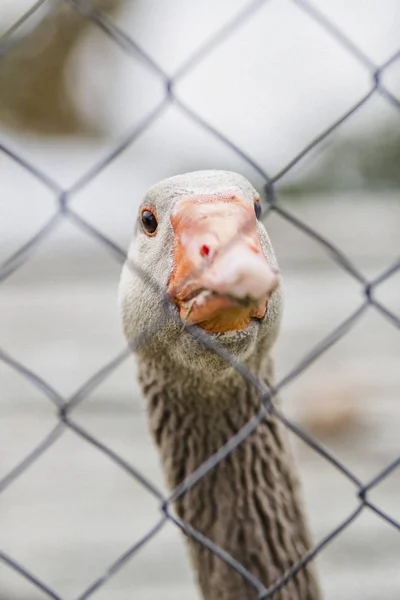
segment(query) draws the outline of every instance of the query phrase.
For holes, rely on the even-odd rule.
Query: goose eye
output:
[[[256,216],[256,217],[258,220],[260,219],[262,210],[261,205],[259,201],[256,201],[254,204],[254,208]]]
[[[158,226],[158,222],[156,217],[153,211],[148,208],[144,208],[141,212],[141,222],[144,230],[146,234],[150,235],[154,235],[156,231]]]

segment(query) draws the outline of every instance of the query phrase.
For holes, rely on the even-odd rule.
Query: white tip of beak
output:
[[[240,299],[250,298],[256,300],[269,297],[279,284],[279,271],[271,267],[264,256],[254,251],[245,244],[235,244],[213,262],[209,269],[204,274],[203,279],[205,287],[222,295],[228,295]]]

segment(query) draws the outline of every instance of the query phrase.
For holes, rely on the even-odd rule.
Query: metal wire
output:
[[[64,398],[45,381],[5,351],[0,350],[0,359],[44,394],[56,406],[58,423],[29,454],[0,481],[0,493],[20,477],[68,430],[76,434],[139,482],[160,504],[161,517],[150,531],[132,546],[95,581],[78,596],[77,600],[87,600],[154,538],[168,521],[172,523],[228,564],[254,587],[260,600],[271,598],[302,568],[357,519],[364,510],[369,510],[400,532],[400,524],[367,498],[369,492],[400,467],[400,457],[380,471],[368,482],[363,482],[329,451],[274,406],[272,400],[275,395],[304,371],[330,347],[350,331],[368,309],[376,309],[394,325],[400,328],[400,319],[385,306],[374,298],[374,290],[400,270],[400,258],[372,280],[366,279],[341,250],[281,205],[275,191],[275,184],[285,178],[294,166],[353,115],[377,93],[400,110],[400,102],[381,82],[382,73],[396,61],[400,61],[400,49],[382,65],[376,64],[325,15],[310,2],[303,0],[291,0],[294,5],[317,24],[357,61],[371,76],[371,89],[344,114],[303,149],[279,172],[272,177],[246,153],[177,96],[174,85],[184,77],[264,6],[269,0],[253,0],[209,38],[170,76],[134,40],[87,0],[63,0],[84,19],[88,19],[134,60],[139,60],[160,79],[164,86],[164,98],[133,130],[127,132],[109,153],[66,190],[47,174],[5,144],[0,143],[0,150],[26,170],[55,195],[57,209],[40,230],[0,266],[0,283],[10,276],[29,260],[47,237],[65,219],[110,251],[117,262],[122,263],[126,260],[125,252],[70,207],[70,201],[118,156],[134,143],[164,112],[171,103],[211,136],[216,138],[256,170],[265,182],[267,214],[274,212],[318,243],[341,268],[362,287],[364,302],[271,389],[258,380],[234,357],[213,338],[204,331],[192,326],[186,328],[193,337],[224,359],[261,393],[262,402],[259,411],[223,446],[180,483],[168,498],[135,467],[77,424],[71,416],[76,406],[84,401],[95,388],[103,383],[130,354],[131,350],[151,339],[160,323],[137,340],[131,340],[130,348],[126,348],[94,374],[69,398]],[[271,414],[333,466],[354,485],[358,506],[322,540],[268,588],[223,549],[171,513],[172,503],[209,473],[249,436],[265,418]],[[0,551],[0,560],[28,580],[50,598],[63,600],[59,595],[15,559]],[[41,0],[32,6],[6,33],[0,41],[0,58],[15,46],[14,35],[47,1]],[[137,265],[128,262],[129,266],[164,297],[165,319],[176,318],[163,291],[158,289],[157,283]],[[12,34],[13,44],[8,42]]]

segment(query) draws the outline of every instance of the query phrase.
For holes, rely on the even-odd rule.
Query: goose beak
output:
[[[238,196],[210,196],[180,199],[175,205],[171,220],[174,233],[173,256],[173,268],[168,287],[168,294],[178,307],[183,322],[197,325],[213,333],[221,333],[246,329],[252,318],[262,319],[265,315],[269,298],[278,285],[279,280],[277,271],[270,266],[262,250],[254,209],[247,200]]]

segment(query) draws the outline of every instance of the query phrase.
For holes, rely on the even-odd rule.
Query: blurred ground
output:
[[[68,600],[76,597],[152,527],[159,518],[157,503],[141,486],[90,445],[68,430],[46,453],[0,496],[0,547]],[[120,268],[102,247],[65,223],[42,245],[29,262],[6,281],[0,288],[0,326],[2,347],[67,397],[124,347],[116,306],[116,291]],[[281,393],[286,413],[307,424],[312,409],[328,394],[335,405],[353,405],[355,418],[330,432],[315,435],[365,482],[398,456],[400,334],[393,325],[371,309],[348,335]],[[286,296],[285,319],[276,352],[278,377],[285,375],[297,362],[355,309],[362,300],[360,285],[332,262],[319,245],[274,214],[267,223],[284,273]],[[321,554],[318,565],[327,600],[398,600],[400,593],[400,535],[396,529],[367,511]],[[337,244],[368,277],[375,276],[396,259],[400,206],[393,194],[362,196],[351,194],[286,203],[290,210]],[[135,381],[134,362],[128,359],[73,412],[77,423],[128,460],[160,488],[164,486],[156,454],[148,435],[144,411]],[[198,598],[180,534],[169,524],[93,597],[102,600],[186,600]],[[0,477],[5,476],[57,423],[51,403],[19,375],[1,363],[0,432]],[[294,443],[303,479],[308,512],[315,540],[319,540],[344,519],[356,505],[355,489],[341,474],[302,443]],[[1,600],[37,600],[46,597],[4,564],[0,564]],[[131,221],[118,224],[118,204],[103,196],[96,209],[98,223],[125,247],[131,228]],[[371,493],[371,499],[398,521],[399,517],[400,471],[396,470]],[[399,274],[384,284],[377,295],[393,312],[400,313]],[[18,231],[3,237],[2,260],[21,242],[27,223]]]

